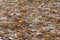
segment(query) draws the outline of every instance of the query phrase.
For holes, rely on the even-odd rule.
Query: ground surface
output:
[[[0,40],[60,40],[60,0],[0,0]]]

